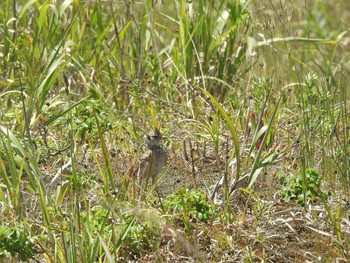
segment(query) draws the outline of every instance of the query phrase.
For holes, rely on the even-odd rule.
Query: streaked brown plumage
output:
[[[154,180],[156,176],[163,168],[167,164],[168,156],[167,151],[165,147],[161,145],[162,135],[158,129],[154,129],[156,130],[147,136],[146,145],[147,143],[148,150],[140,159],[139,164],[134,174],[140,179],[140,181],[145,179],[149,176]]]

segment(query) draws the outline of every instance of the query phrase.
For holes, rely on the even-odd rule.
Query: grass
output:
[[[348,93],[349,71],[349,8],[345,1],[258,1],[127,1],[37,1],[5,0],[0,5],[0,99],[1,103],[0,128],[0,261],[58,262],[183,261],[218,262],[235,261],[346,261],[350,259],[349,220],[349,162],[350,158]],[[170,157],[168,164],[152,186],[142,187],[132,176],[133,169],[145,149],[144,138],[155,127],[161,128]]]

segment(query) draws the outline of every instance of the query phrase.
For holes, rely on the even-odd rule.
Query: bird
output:
[[[134,173],[141,183],[144,178],[147,179],[146,184],[150,176],[153,183],[157,174],[166,166],[168,159],[168,154],[166,149],[161,143],[163,136],[157,128],[153,132],[148,135],[146,139],[146,144],[148,149],[139,160],[139,163]]]

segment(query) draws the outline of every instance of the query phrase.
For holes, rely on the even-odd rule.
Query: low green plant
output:
[[[34,243],[33,238],[30,233],[21,226],[11,227],[0,225],[0,259],[5,258],[10,259],[8,258],[14,257],[18,255],[21,260],[27,260],[34,255]]]
[[[76,109],[73,116],[74,121],[76,126],[77,132],[82,138],[89,136],[92,134],[97,133],[96,119],[93,113],[94,110],[98,118],[99,125],[103,131],[107,131],[112,129],[112,125],[108,118],[106,113],[107,109],[100,103],[96,101],[86,101],[79,105]]]
[[[301,172],[294,175],[287,175],[283,173],[280,174],[280,181],[283,188],[277,193],[287,202],[294,201],[293,200],[302,205],[305,205],[305,201],[315,201],[317,197],[321,197],[324,201],[329,196],[320,189],[320,177],[318,172],[314,169],[310,168],[311,169],[306,169],[305,174],[305,181],[303,180],[303,176]],[[304,192],[306,196],[304,197]],[[305,187],[305,190],[302,188]]]
[[[136,255],[142,254],[147,251],[156,251],[160,243],[161,233],[162,230],[159,223],[157,220],[153,221],[149,218],[137,218],[134,224],[132,224],[125,240],[122,247],[122,251],[126,251],[131,254]],[[133,220],[133,216],[129,216],[125,218],[125,225],[123,229],[129,226],[131,220]]]
[[[202,222],[205,222],[211,219],[213,219],[217,216],[214,210],[216,208],[211,204],[207,201],[209,200],[205,194],[201,189],[197,189],[193,191],[189,191],[188,189],[181,189],[173,194],[168,195],[164,201],[163,206],[168,210],[176,214],[176,213],[183,212],[183,213]]]

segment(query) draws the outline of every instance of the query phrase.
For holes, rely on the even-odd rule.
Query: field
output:
[[[348,262],[350,258],[350,89],[350,8],[347,1],[209,0],[187,1],[49,0],[3,0],[0,6],[0,262],[330,262]],[[134,175],[141,157],[147,149],[144,139],[157,127],[163,135],[163,144],[168,153],[168,162],[154,180],[140,180]]]

